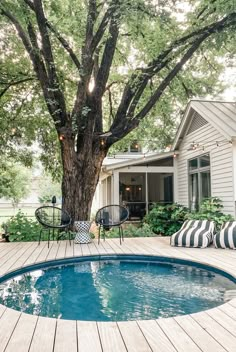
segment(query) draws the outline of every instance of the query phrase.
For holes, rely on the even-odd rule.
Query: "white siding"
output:
[[[189,207],[188,181],[188,160],[204,153],[210,153],[211,171],[211,195],[218,197],[223,201],[223,205],[224,207],[223,212],[231,214],[235,217],[234,189],[233,184],[233,155],[232,146],[213,126],[208,123],[208,124],[185,136],[180,144],[177,167],[178,171],[178,202]],[[187,150],[193,142],[198,143],[202,146],[204,144],[204,149],[200,147],[195,150]],[[217,148],[216,141],[220,142]]]

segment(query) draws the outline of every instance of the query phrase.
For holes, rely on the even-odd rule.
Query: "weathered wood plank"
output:
[[[190,316],[200,325],[215,339],[221,344],[222,344],[227,351],[231,352],[235,352],[236,350],[236,338],[227,330],[213,319],[206,313],[202,312],[194,314]]]
[[[55,339],[54,352],[76,352],[78,351],[77,340],[76,321],[70,320],[57,320],[56,334]]]
[[[201,350],[189,336],[179,325],[173,318],[168,318],[166,319],[158,319],[157,322],[158,324],[171,341],[172,343],[175,347],[178,352],[200,352]]]
[[[77,321],[78,342],[78,348],[79,352],[102,352],[102,350],[99,335],[97,326],[96,322],[82,321]]]
[[[60,259],[65,258],[66,248],[66,241],[60,241],[58,245],[59,245],[58,251],[57,252],[56,259]]]
[[[142,321],[137,322],[143,334],[147,340],[153,352],[175,352],[177,351],[166,335],[159,326],[156,322],[155,320],[146,320]]]
[[[41,317],[39,317],[37,323],[33,336],[29,352],[41,352],[39,351],[48,352],[53,352],[54,342],[56,327],[56,319],[47,318]]]
[[[36,323],[38,318],[37,316],[25,314],[23,313],[20,317],[15,328],[11,337],[5,350],[7,352],[25,352],[29,350],[30,345],[34,331]]]
[[[148,343],[138,325],[136,321],[128,321],[126,322],[118,322],[118,325],[123,339],[127,349],[130,352],[151,352],[151,349]]]
[[[183,316],[179,317],[174,318],[181,327],[189,336],[200,348],[203,352],[223,352],[227,351],[222,347],[222,344],[220,344],[210,335],[196,322],[189,316]]]
[[[24,265],[25,266],[33,264],[36,262],[37,262],[37,258],[38,258],[40,254],[44,249],[47,245],[47,243],[45,242],[41,242],[41,243],[39,246],[37,243],[37,247],[35,249],[28,258],[25,262]]]
[[[214,309],[212,309],[205,312],[210,316],[218,323],[222,326],[233,335],[236,337],[236,321],[230,317],[222,311],[217,308]],[[235,317],[236,319],[236,316]]]
[[[98,322],[98,328],[101,341],[102,347],[103,352],[126,352],[127,350],[125,346],[117,324],[114,322]]]
[[[236,307],[232,306],[229,301],[229,303],[224,304],[218,307],[220,311],[221,310],[222,311],[236,321]]]
[[[1,326],[0,331],[0,351],[4,351],[5,348],[14,330],[18,320],[20,316],[20,312],[15,311],[11,309],[6,309],[2,316],[1,315],[0,326]]]

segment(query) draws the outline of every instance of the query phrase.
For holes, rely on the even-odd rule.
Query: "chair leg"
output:
[[[68,229],[67,227],[66,231],[68,234],[70,246],[71,246],[71,234],[69,230]]]
[[[98,245],[100,242],[100,236],[101,226],[99,226],[98,240]]]
[[[48,247],[49,249],[50,236],[50,228],[48,231]]]
[[[41,237],[43,229],[41,227],[40,231],[39,236],[38,246],[39,245],[41,241]]]
[[[122,237],[122,241],[124,241],[124,237],[123,228],[121,224],[121,229]]]
[[[121,227],[119,225],[119,234],[120,242],[120,246],[122,244],[121,241]]]

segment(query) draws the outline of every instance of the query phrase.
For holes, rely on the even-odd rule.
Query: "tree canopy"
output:
[[[216,58],[224,56],[224,60],[231,60],[235,52],[235,35],[236,15],[233,1],[213,0],[186,1],[170,0],[56,0],[2,0],[0,4],[1,48],[0,94],[1,98],[0,123],[3,127],[2,150],[14,155],[20,143],[24,140],[24,148],[17,154],[20,159],[30,163],[29,146],[36,140],[42,149],[41,158],[46,168],[56,175],[60,169],[60,158],[62,162],[63,178],[63,199],[72,200],[74,194],[83,203],[91,204],[91,196],[96,187],[102,162],[111,147],[139,127],[139,136],[150,126],[151,134],[162,145],[171,140],[176,121],[173,107],[180,108],[190,97],[213,94],[222,88],[218,83],[218,77],[224,65]]]
[[[28,170],[20,165],[7,161],[2,158],[0,168],[0,198],[10,199],[13,205],[17,205],[20,201],[28,195],[30,191],[29,187],[30,179],[30,174]]]

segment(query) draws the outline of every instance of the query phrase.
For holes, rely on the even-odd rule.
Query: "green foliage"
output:
[[[40,180],[39,185],[39,202],[42,203],[51,203],[52,197],[55,196],[56,196],[57,202],[59,202],[61,198],[61,186],[59,183],[53,182],[52,178],[50,176],[44,175],[43,175]]]
[[[5,231],[9,236],[9,238],[10,242],[21,241],[33,241],[37,240],[39,235],[40,229],[41,228],[38,222],[28,217],[21,211],[19,211],[16,215],[10,218],[6,223],[2,224],[2,226],[5,230]]]
[[[222,224],[227,221],[231,221],[235,219],[229,214],[224,214],[222,211],[223,207],[222,202],[219,198],[215,197],[211,197],[211,198],[204,199],[200,205],[200,207],[198,212],[189,213],[188,217],[186,218],[190,219],[205,220],[210,220],[215,222],[217,230],[218,229],[219,230]]]
[[[154,233],[163,235],[168,236],[179,230],[187,215],[189,211],[188,208],[176,203],[172,203],[174,204],[162,205],[156,204],[149,213],[145,216],[144,221],[149,225],[151,229]]]
[[[0,172],[1,176],[0,181],[0,196],[5,198],[11,200],[14,205],[17,205],[21,199],[25,198],[30,192],[29,186],[30,180],[30,175],[29,170],[21,166],[8,161],[2,159],[1,161]]]
[[[197,1],[187,0],[182,5],[180,1],[167,0],[158,2],[138,0],[131,1],[121,0],[119,4],[119,38],[115,52],[114,60],[110,70],[108,83],[104,93],[102,112],[105,131],[110,129],[125,86],[137,67],[138,72],[167,48],[170,43],[221,18],[234,10],[234,0]],[[1,30],[0,57],[1,62],[0,75],[0,95],[2,92],[0,110],[0,152],[12,156],[28,165],[32,163],[33,154],[28,149],[35,141],[39,143],[42,163],[54,178],[60,178],[62,170],[61,165],[60,150],[54,123],[47,110],[41,89],[32,65],[22,43],[16,35],[16,31],[7,18],[0,15]],[[159,149],[170,143],[179,120],[186,102],[192,97],[209,95],[213,97],[223,89],[218,76],[226,66],[234,65],[235,45],[234,29],[229,29],[220,34],[212,36],[199,50],[165,91],[162,98],[149,114],[147,120],[140,123],[137,130],[112,147],[111,154],[122,150],[130,144],[130,139],[140,140],[145,139],[144,145],[151,149]],[[80,61],[85,39],[89,5],[86,0],[43,1],[47,19],[70,45]],[[72,111],[78,86],[78,82],[83,74],[83,66],[78,70],[55,36],[49,30],[49,38],[52,44],[53,55],[61,89],[65,99],[68,113]],[[28,23],[32,24],[40,45],[40,36],[34,14],[23,0],[3,0],[0,6],[13,14],[27,34]],[[160,83],[166,76],[169,71],[165,69],[150,79],[137,107],[137,112],[143,107]],[[93,33],[95,34],[111,1],[94,2],[97,6]],[[108,34],[106,30],[102,39],[94,53],[93,61],[100,63]],[[176,49],[172,54],[168,70],[172,69],[181,56],[183,50]],[[76,120],[72,117],[73,132],[77,129]],[[85,105],[82,110],[82,115],[89,113]]]
[[[148,224],[144,223],[139,227],[137,227],[133,225],[129,225],[123,229],[124,237],[128,238],[135,237],[151,237],[155,236],[155,235]],[[118,229],[114,227],[108,231],[106,231],[105,236],[108,238],[115,238],[119,237],[119,231]]]

